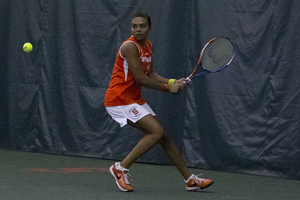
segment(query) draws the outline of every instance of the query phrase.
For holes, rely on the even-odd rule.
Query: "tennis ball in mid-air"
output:
[[[31,52],[33,48],[32,44],[30,43],[25,43],[23,46],[23,50],[26,52]]]

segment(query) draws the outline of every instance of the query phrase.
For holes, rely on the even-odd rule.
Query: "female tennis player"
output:
[[[128,174],[130,166],[140,157],[156,144],[159,143],[167,155],[173,162],[185,180],[187,190],[192,191],[206,188],[213,184],[213,181],[208,179],[201,179],[190,172],[187,167],[184,160],[175,144],[166,134],[160,123],[157,120],[153,111],[141,96],[141,86],[158,90],[169,92],[176,93],[180,87],[184,87],[186,79],[182,78],[178,80],[172,79],[167,79],[154,72],[152,66],[152,45],[147,37],[151,28],[151,18],[145,13],[138,12],[132,17],[131,30],[132,36],[123,43],[119,49],[111,78],[110,84],[105,97],[105,106],[111,117],[119,123],[121,127],[127,124],[139,129],[145,134],[129,154],[120,162],[116,163],[110,167],[110,173],[114,178],[119,189],[123,191],[134,191],[128,179]]]

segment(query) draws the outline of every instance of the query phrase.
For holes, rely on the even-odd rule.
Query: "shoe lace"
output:
[[[127,172],[123,172],[124,178],[126,184],[130,184],[129,179],[128,181],[128,176],[132,176]]]
[[[205,180],[198,177],[199,176],[203,175],[201,174],[197,174],[199,175],[194,175],[195,181],[196,182],[200,185],[202,184],[202,181]]]

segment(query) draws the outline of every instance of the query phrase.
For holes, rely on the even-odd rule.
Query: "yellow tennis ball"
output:
[[[30,43],[25,43],[23,46],[23,50],[26,52],[31,52],[33,48],[32,44]]]

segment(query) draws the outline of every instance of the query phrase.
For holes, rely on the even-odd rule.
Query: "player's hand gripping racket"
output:
[[[186,79],[190,82],[192,78],[196,77],[202,74],[216,72],[218,72],[226,68],[232,61],[235,55],[235,49],[233,44],[230,40],[229,38],[221,36],[222,37],[218,37],[214,38],[207,43],[202,50],[197,64],[193,72]],[[201,66],[201,67],[204,71],[197,73],[196,72],[199,66]]]

